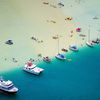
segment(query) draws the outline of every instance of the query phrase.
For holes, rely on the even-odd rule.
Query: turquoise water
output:
[[[3,73],[4,78],[12,80],[19,89],[19,92],[15,95],[8,95],[4,93],[0,93],[0,100],[100,100],[100,43],[97,47],[96,45],[95,48],[91,48],[87,47],[82,49],[81,48],[79,52],[72,52],[65,56],[69,57],[67,58],[72,58],[72,61],[70,62],[66,61],[62,61],[55,59],[53,60],[51,64],[45,63],[44,62],[37,65],[45,69],[45,71],[39,76],[32,75],[22,71],[21,69],[18,69],[11,72],[5,73]]]

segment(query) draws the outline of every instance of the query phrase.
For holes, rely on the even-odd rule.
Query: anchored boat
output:
[[[79,50],[77,46],[75,45],[69,45],[69,49],[73,51],[78,51]]]
[[[25,71],[32,74],[38,75],[42,72],[43,72],[44,69],[38,67],[30,61],[27,63],[26,63],[23,69]]]
[[[63,60],[67,59],[66,58],[64,55],[59,53],[59,35],[58,37],[58,53],[55,57],[58,59]]]
[[[51,62],[51,59],[47,56],[45,57],[43,57],[43,61],[47,62]]]
[[[13,82],[9,80],[5,81],[7,80],[4,80],[1,76],[0,78],[0,90],[4,92],[11,93],[16,93],[18,90],[18,88],[14,86]]]

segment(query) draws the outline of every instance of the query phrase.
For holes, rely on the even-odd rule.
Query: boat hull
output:
[[[44,58],[43,61],[49,63],[52,61],[49,59],[48,60]]]
[[[38,75],[41,73],[42,73],[42,71],[38,72],[33,72],[35,71],[28,70],[24,68],[23,69],[24,71],[31,74]]]
[[[88,42],[86,42],[86,45],[89,47],[93,47],[93,44],[92,44]]]
[[[79,51],[78,47],[75,45],[70,45],[69,48],[69,50],[77,52]]]
[[[3,90],[0,89],[0,93],[1,92],[9,94],[16,94],[17,92],[18,91],[14,92],[11,92]]]
[[[54,56],[58,59],[61,60],[66,60],[66,58],[62,58],[58,56]]]
[[[78,49],[68,48],[72,51],[78,52],[79,50]]]
[[[0,88],[0,91],[6,93],[12,94],[16,94],[18,91],[18,89],[17,89],[14,91],[7,90]]]

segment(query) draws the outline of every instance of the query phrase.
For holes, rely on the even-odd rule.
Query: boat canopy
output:
[[[65,58],[63,54],[59,54],[59,55],[61,58]]]

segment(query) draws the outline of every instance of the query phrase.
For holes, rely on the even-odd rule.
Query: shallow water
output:
[[[39,76],[32,75],[22,71],[21,69],[17,69],[13,71],[5,73],[3,73],[4,78],[12,80],[19,89],[18,93],[15,95],[8,95],[4,93],[0,93],[0,100],[42,100],[100,100],[100,58],[100,43],[97,47],[96,45],[95,48],[92,48],[86,47],[82,49],[81,48],[79,52],[72,52],[67,55],[66,54],[67,58],[71,58],[72,60],[71,62],[65,61],[61,61],[57,59],[54,58],[52,62],[50,64],[43,62],[38,65],[39,66],[45,69],[43,73]]]

